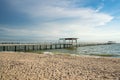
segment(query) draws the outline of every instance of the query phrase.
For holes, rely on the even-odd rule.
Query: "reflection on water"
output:
[[[64,53],[77,54],[81,55],[92,54],[106,54],[119,55],[116,57],[120,57],[119,54],[120,56],[120,44],[114,44],[110,45],[104,45],[90,46],[81,47],[69,49],[61,49],[47,50],[44,51],[48,51],[53,52]]]

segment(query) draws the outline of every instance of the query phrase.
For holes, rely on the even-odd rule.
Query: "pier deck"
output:
[[[79,43],[75,44],[67,43],[45,43],[47,44],[43,43],[15,43],[9,44],[11,43],[5,43],[7,44],[3,43],[3,45],[1,42],[0,47],[0,51],[35,51],[40,50],[55,49],[61,49],[73,47],[89,46],[101,45],[105,45],[108,43],[82,43],[84,44]]]
[[[72,44],[66,43],[65,44],[61,43],[54,43],[50,44],[52,43],[42,44],[37,43],[33,44],[27,43],[25,44],[26,43],[22,44],[0,44],[0,51],[30,51],[41,50],[54,49],[60,49],[72,47]]]

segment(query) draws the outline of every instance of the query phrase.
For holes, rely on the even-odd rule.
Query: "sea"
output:
[[[63,53],[67,54],[65,53],[70,54],[83,55],[96,56],[111,57],[113,57],[120,58],[120,43],[115,43],[117,44],[103,45],[89,46],[79,47],[73,48],[69,49],[71,48],[65,49],[57,49],[47,50],[43,50],[43,52],[47,52],[58,53]]]

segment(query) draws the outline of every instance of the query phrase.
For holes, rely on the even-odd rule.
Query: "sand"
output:
[[[8,52],[0,52],[0,80],[120,80],[120,58],[109,58],[97,57],[79,56],[75,56],[60,54],[54,54],[56,55],[48,54],[40,54],[32,53]]]

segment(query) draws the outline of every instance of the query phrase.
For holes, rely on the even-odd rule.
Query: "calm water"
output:
[[[75,54],[84,55],[97,54],[107,54],[118,55],[113,57],[120,57],[120,44],[113,44],[111,45],[105,45],[91,46],[79,47],[75,49],[60,49],[48,50],[44,50],[46,51],[58,53],[66,53]]]

